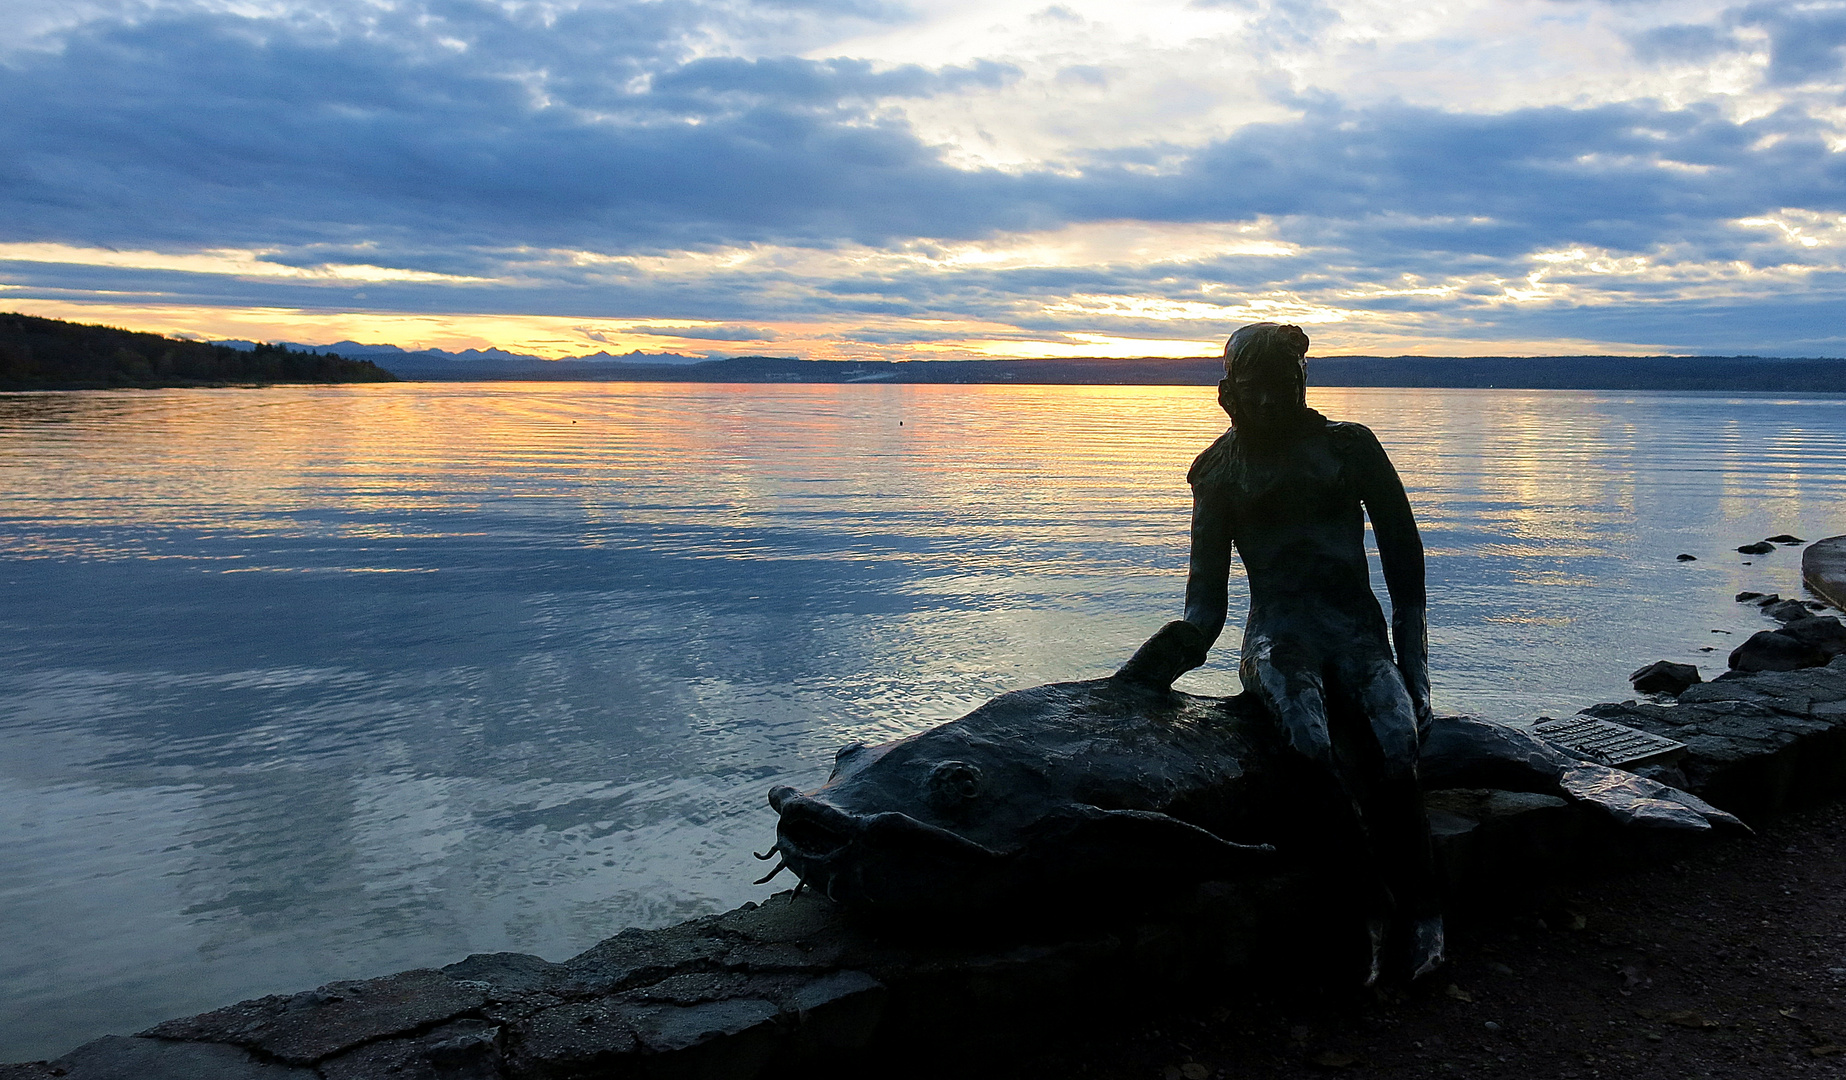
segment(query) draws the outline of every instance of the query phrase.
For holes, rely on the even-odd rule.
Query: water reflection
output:
[[[0,395],[0,782],[0,921],[20,944],[0,959],[0,1061],[59,1052],[85,1038],[252,995],[511,947],[561,958],[629,924],[659,924],[760,896],[748,848],[768,835],[767,786],[814,783],[839,742],[904,735],[1011,688],[1107,672],[1178,607],[1187,539],[1186,465],[1224,424],[1207,388],[510,385]],[[1843,403],[1543,392],[1315,390],[1316,407],[1375,427],[1405,475],[1429,544],[1437,707],[1521,719],[1626,693],[1625,673],[1654,658],[1714,661],[1760,619],[1729,601],[1736,589],[1796,590],[1792,551],[1742,563],[1735,544],[1778,532],[1841,532],[1846,450]],[[1181,685],[1199,692],[1234,691],[1235,640]]]

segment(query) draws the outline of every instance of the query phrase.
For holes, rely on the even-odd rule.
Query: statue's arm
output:
[[[1218,484],[1202,482],[1194,486],[1194,504],[1190,541],[1189,571],[1185,599],[1184,620],[1199,631],[1207,648],[1218,638],[1227,619],[1229,570],[1233,543],[1229,500]]]
[[[1368,430],[1361,472],[1362,502],[1371,521],[1392,609],[1392,638],[1398,666],[1415,707],[1420,730],[1427,730],[1431,717],[1428,665],[1427,612],[1424,550],[1404,486],[1383,448]]]
[[[1204,664],[1210,647],[1221,631],[1227,617],[1229,560],[1232,546],[1228,506],[1214,484],[1194,484],[1194,505],[1188,580],[1183,618],[1166,624],[1141,646],[1115,677],[1166,689],[1180,674]]]

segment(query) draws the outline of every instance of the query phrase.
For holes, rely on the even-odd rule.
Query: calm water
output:
[[[0,1061],[59,1054],[82,1040],[256,995],[512,948],[559,960],[628,925],[657,925],[763,896],[749,851],[772,835],[766,788],[817,783],[838,743],[905,735],[1010,689],[1107,673],[1180,606],[1187,521],[1186,464],[1224,425],[1208,389],[510,384],[0,395]],[[1317,390],[1318,408],[1374,426],[1405,476],[1429,545],[1437,708],[1521,720],[1627,695],[1626,673],[1660,657],[1698,661],[1710,675],[1761,616],[1730,601],[1739,588],[1798,591],[1797,551],[1746,560],[1731,548],[1783,530],[1810,538],[1846,532],[1846,401],[1558,392]],[[1182,689],[1234,691],[1235,633]]]

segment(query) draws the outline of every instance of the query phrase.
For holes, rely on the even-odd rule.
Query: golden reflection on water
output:
[[[742,534],[814,516],[847,535],[879,522],[865,538],[928,535],[969,546],[1002,527],[1076,536],[1106,524],[1115,543],[1169,545],[1186,511],[1185,466],[1225,426],[1208,387],[896,386],[506,383],[18,395],[0,400],[0,464],[10,481],[0,499],[10,555],[168,557],[125,528],[110,536],[49,526],[127,526],[395,542],[452,534],[426,511],[566,515],[582,520],[584,544],[606,542],[599,525],[726,523]],[[1389,448],[1428,530],[1439,535],[1493,507],[1493,535],[1472,539],[1497,555],[1591,556],[1597,529],[1649,514],[1640,461],[1665,450],[1680,454],[1720,492],[1723,519],[1742,523],[1771,503],[1786,517],[1814,511],[1813,457],[1837,452],[1837,431],[1792,427],[1745,439],[1733,417],[1698,430],[1652,430],[1620,409],[1636,399],[1539,391],[1413,391],[1315,387],[1311,402],[1331,416],[1369,423]],[[709,555],[732,556],[755,549],[740,535]],[[903,506],[901,515],[866,512],[865,499]]]
[[[5,467],[16,480],[0,498],[0,511],[15,521],[139,524],[263,535],[301,533],[384,540],[428,537],[416,527],[419,511],[478,511],[491,504],[516,513],[583,515],[590,527],[618,510],[625,522],[720,519],[743,528],[801,514],[841,512],[840,525],[853,527],[845,499],[891,497],[929,515],[946,514],[975,526],[990,515],[1040,514],[1042,528],[1059,529],[1060,507],[1080,507],[1079,516],[1135,511],[1153,491],[1184,504],[1183,468],[1219,426],[1209,403],[1165,387],[1129,397],[1111,388],[901,387],[495,384],[236,391],[209,398],[185,391],[110,395],[59,403],[55,424],[23,407],[0,410]],[[13,554],[71,552],[69,545],[38,547],[14,541]],[[82,551],[102,556],[93,539]]]

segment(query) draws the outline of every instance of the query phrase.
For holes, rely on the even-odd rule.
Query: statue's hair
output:
[[[1267,366],[1272,363],[1292,363],[1305,384],[1305,356],[1309,346],[1309,338],[1299,326],[1262,322],[1242,326],[1230,336],[1225,346],[1224,357],[1226,378],[1234,377],[1236,370],[1247,365]]]
[[[1232,334],[1225,347],[1226,388],[1235,396],[1233,385],[1239,370],[1272,369],[1288,372],[1294,382],[1303,418],[1319,416],[1306,407],[1306,355],[1310,339],[1298,326],[1261,322],[1242,326]],[[1228,463],[1230,483],[1252,498],[1259,488],[1272,487],[1277,479],[1274,469],[1252,470],[1246,457],[1243,439],[1231,445]],[[1226,402],[1234,427],[1241,427],[1236,405]]]

